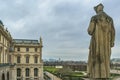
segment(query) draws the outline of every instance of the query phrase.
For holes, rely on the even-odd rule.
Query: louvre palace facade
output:
[[[0,80],[43,80],[43,70],[42,53],[42,47],[43,47],[42,43],[42,39],[40,38],[39,40],[21,39],[13,39],[11,35],[7,29],[5,29],[3,24],[1,20],[0,22]]]

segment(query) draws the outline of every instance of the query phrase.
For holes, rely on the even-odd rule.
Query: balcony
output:
[[[17,64],[5,63],[0,63],[0,67],[6,67],[11,66],[15,66]]]

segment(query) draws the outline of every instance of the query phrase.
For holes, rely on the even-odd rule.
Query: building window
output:
[[[37,48],[35,48],[35,52],[37,52]]]
[[[20,77],[21,75],[21,69],[19,68],[17,68],[17,77]]]
[[[20,56],[17,56],[17,63],[20,63]]]
[[[13,62],[11,60],[11,56],[10,54],[8,59],[7,59],[9,63]]]
[[[29,63],[29,56],[26,56],[26,63]]]
[[[2,76],[2,80],[5,80],[5,74],[3,72]]]
[[[4,43],[4,36],[3,38],[3,45]]]
[[[30,51],[29,50],[29,48],[26,48],[26,52]]]
[[[34,70],[34,76],[38,76],[38,69],[36,67]]]
[[[38,63],[38,57],[36,55],[34,58],[34,63]]]
[[[31,80],[28,78],[24,79],[27,80]]]
[[[29,68],[26,68],[26,77],[29,77],[29,72],[30,72]]]
[[[9,80],[9,72],[7,72],[7,80]]]
[[[34,78],[34,80],[40,80],[38,78]]]
[[[0,42],[1,40],[1,33],[0,35]]]
[[[19,48],[18,46],[17,51],[20,51],[20,47]]]

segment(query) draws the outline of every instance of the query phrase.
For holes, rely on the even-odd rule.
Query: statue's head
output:
[[[96,12],[97,13],[101,12],[101,10],[102,12],[104,7],[103,4],[99,3],[101,4],[98,4],[98,5],[94,7],[94,9]]]

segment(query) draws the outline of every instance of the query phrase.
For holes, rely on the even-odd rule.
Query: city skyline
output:
[[[116,47],[112,48],[112,53],[111,58],[119,58],[120,56],[120,49],[119,51],[120,45],[120,39],[118,35],[120,34],[120,30],[119,25],[120,25],[119,21],[120,17],[118,12],[120,11],[120,7],[119,3],[120,1],[116,0],[117,1],[107,0],[85,0],[83,1],[77,0],[35,0],[37,1],[31,0],[15,0],[11,1],[7,0],[5,1],[1,0],[0,3],[2,3],[0,9],[1,13],[0,14],[0,18],[5,26],[11,34],[15,39],[22,39],[20,38],[27,39],[37,39],[41,36],[43,40],[43,51],[42,56],[43,54],[43,59],[49,59],[54,58],[52,59],[57,59],[61,58],[63,60],[83,60],[87,61],[89,50],[88,51],[90,41],[90,37],[87,32],[87,30],[90,20],[91,17],[96,14],[93,8],[95,6],[101,3],[104,5],[104,11],[113,18],[116,31],[116,35],[115,46]]]

